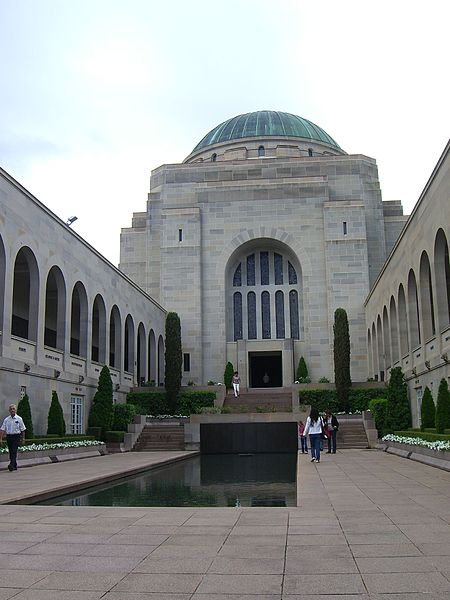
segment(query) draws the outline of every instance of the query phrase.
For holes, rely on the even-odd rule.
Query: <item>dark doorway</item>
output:
[[[257,388],[282,387],[282,353],[281,352],[263,352],[249,353],[249,357],[250,375],[249,379],[250,383],[250,387]]]

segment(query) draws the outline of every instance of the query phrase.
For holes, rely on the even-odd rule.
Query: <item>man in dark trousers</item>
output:
[[[328,409],[326,412],[325,419],[327,438],[328,448],[327,453],[336,453],[336,440],[337,432],[339,428],[339,423],[335,415]]]
[[[19,445],[25,441],[25,430],[26,428],[21,417],[16,414],[17,409],[15,404],[11,404],[9,407],[10,416],[6,417],[0,429],[0,443],[2,443],[4,434],[6,433],[8,449],[9,451],[10,462],[7,469],[11,472],[17,469],[17,453]]]

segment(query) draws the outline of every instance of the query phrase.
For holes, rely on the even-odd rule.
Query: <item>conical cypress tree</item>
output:
[[[109,368],[105,365],[100,372],[97,390],[92,401],[88,421],[88,427],[101,427],[103,432],[110,430],[113,422],[113,386]]]
[[[435,421],[436,433],[443,433],[445,429],[450,428],[450,394],[447,382],[445,378],[442,378],[439,387],[436,408]]]
[[[62,408],[59,402],[58,396],[56,391],[52,391],[52,397],[51,402],[48,414],[48,420],[47,435],[55,435],[61,437],[65,435],[66,431],[66,427]]]
[[[387,394],[386,429],[389,433],[398,430],[405,430],[411,427],[411,411],[408,396],[407,384],[404,380],[404,376],[401,367],[396,367],[391,370]]]
[[[227,391],[228,390],[232,388],[232,379],[234,372],[234,368],[232,363],[231,362],[227,362],[226,367],[224,373],[224,383],[226,387]]]
[[[349,407],[349,391],[351,386],[350,367],[350,340],[347,313],[342,307],[335,310],[333,330],[334,334],[334,345],[333,349],[334,357],[334,366],[335,382],[339,408],[347,412]]]
[[[308,377],[308,371],[307,366],[305,360],[303,356],[301,356],[299,360],[299,361],[296,373],[296,380],[301,383],[305,380],[304,379]]]
[[[427,428],[431,428],[435,427],[435,413],[436,411],[435,406],[430,389],[426,385],[422,399],[421,408],[421,431],[423,431]]]
[[[177,405],[179,392],[181,385],[182,374],[181,370],[182,366],[182,356],[181,329],[180,320],[178,314],[174,312],[169,312],[166,317],[165,332],[165,387],[168,406],[169,411],[174,415]]]
[[[26,428],[26,434],[27,440],[34,437],[33,425],[32,420],[31,410],[28,396],[26,393],[20,401],[18,405],[17,410],[18,415],[22,417]]]

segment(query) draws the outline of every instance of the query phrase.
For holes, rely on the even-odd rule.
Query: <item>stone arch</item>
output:
[[[427,252],[423,251],[421,256],[420,265],[420,283],[419,287],[420,291],[421,307],[421,321],[424,339],[425,342],[435,335],[436,331],[433,291],[433,289],[430,264]]]
[[[443,230],[439,229],[436,235],[434,247],[434,270],[436,285],[436,296],[439,331],[442,331],[450,325],[450,272],[449,251],[447,238]]]
[[[382,329],[381,318],[378,314],[376,324],[377,347],[378,363],[378,369],[379,377],[380,381],[384,381],[385,377],[385,361],[383,351],[383,344]]]
[[[153,381],[153,382],[157,383],[157,362],[156,341],[155,334],[153,330],[154,329],[150,329],[148,341],[148,375],[149,381]]]
[[[404,288],[402,283],[399,287],[398,298],[398,319],[399,327],[400,347],[401,357],[404,357],[409,351],[409,340],[407,319],[406,302],[405,293]]]
[[[66,290],[66,286],[63,274],[59,267],[55,265],[49,271],[46,283],[44,330],[44,345],[56,349],[64,350],[65,342],[65,322],[67,295]]]
[[[372,342],[371,331],[370,326],[367,331],[367,338],[368,360],[368,377],[373,377],[373,361]]]
[[[399,348],[398,328],[397,321],[397,312],[396,307],[395,300],[393,296],[391,296],[390,303],[389,312],[390,334],[392,353],[392,364],[394,364],[400,359]]]
[[[102,364],[106,364],[106,330],[107,324],[105,303],[102,296],[98,293],[94,300],[92,310],[92,321],[91,344],[91,360]]]
[[[87,358],[87,339],[88,317],[88,305],[86,289],[82,283],[78,281],[73,288],[71,299],[71,319],[70,342],[70,352],[75,355]]]
[[[111,308],[109,329],[110,333],[109,340],[109,365],[113,368],[120,369],[122,363],[121,359],[122,353],[121,354],[122,344],[121,340],[122,338],[122,329],[120,312],[116,304]]]
[[[17,253],[14,265],[13,294],[11,330],[12,335],[35,342],[37,341],[38,318],[39,304],[39,271],[37,261],[33,252],[29,247],[24,246]]]
[[[228,341],[235,341],[239,339],[282,339],[287,338],[302,339],[304,328],[303,276],[302,267],[296,255],[287,244],[276,239],[264,237],[248,240],[234,250],[230,256],[225,266],[226,326],[226,336]]]
[[[125,319],[124,340],[124,363],[123,367],[126,372],[130,373],[134,373],[134,350],[135,346],[134,344],[135,338],[134,323],[133,319],[129,313]]]
[[[385,305],[383,309],[382,325],[383,333],[384,357],[385,367],[387,371],[392,365],[391,349],[390,338],[390,334],[388,314],[387,308]]]
[[[165,361],[164,354],[165,350],[163,337],[161,334],[158,339],[158,385],[164,385],[165,375]]]
[[[377,341],[376,329],[375,322],[372,322],[372,353],[373,361],[372,365],[373,369],[373,377],[377,380],[378,380],[379,364],[378,358]]]
[[[141,321],[138,326],[137,335],[137,379],[138,385],[142,385],[146,380],[146,373],[147,359],[146,352],[147,348],[145,327]]]
[[[418,294],[415,274],[413,269],[410,269],[408,276],[408,307],[409,329],[411,348],[413,350],[420,346],[421,341],[420,328],[419,315]]]

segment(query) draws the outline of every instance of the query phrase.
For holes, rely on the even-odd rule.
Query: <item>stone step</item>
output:
[[[145,426],[140,435],[134,447],[135,451],[170,450],[184,450],[184,426],[179,424],[154,423]]]

